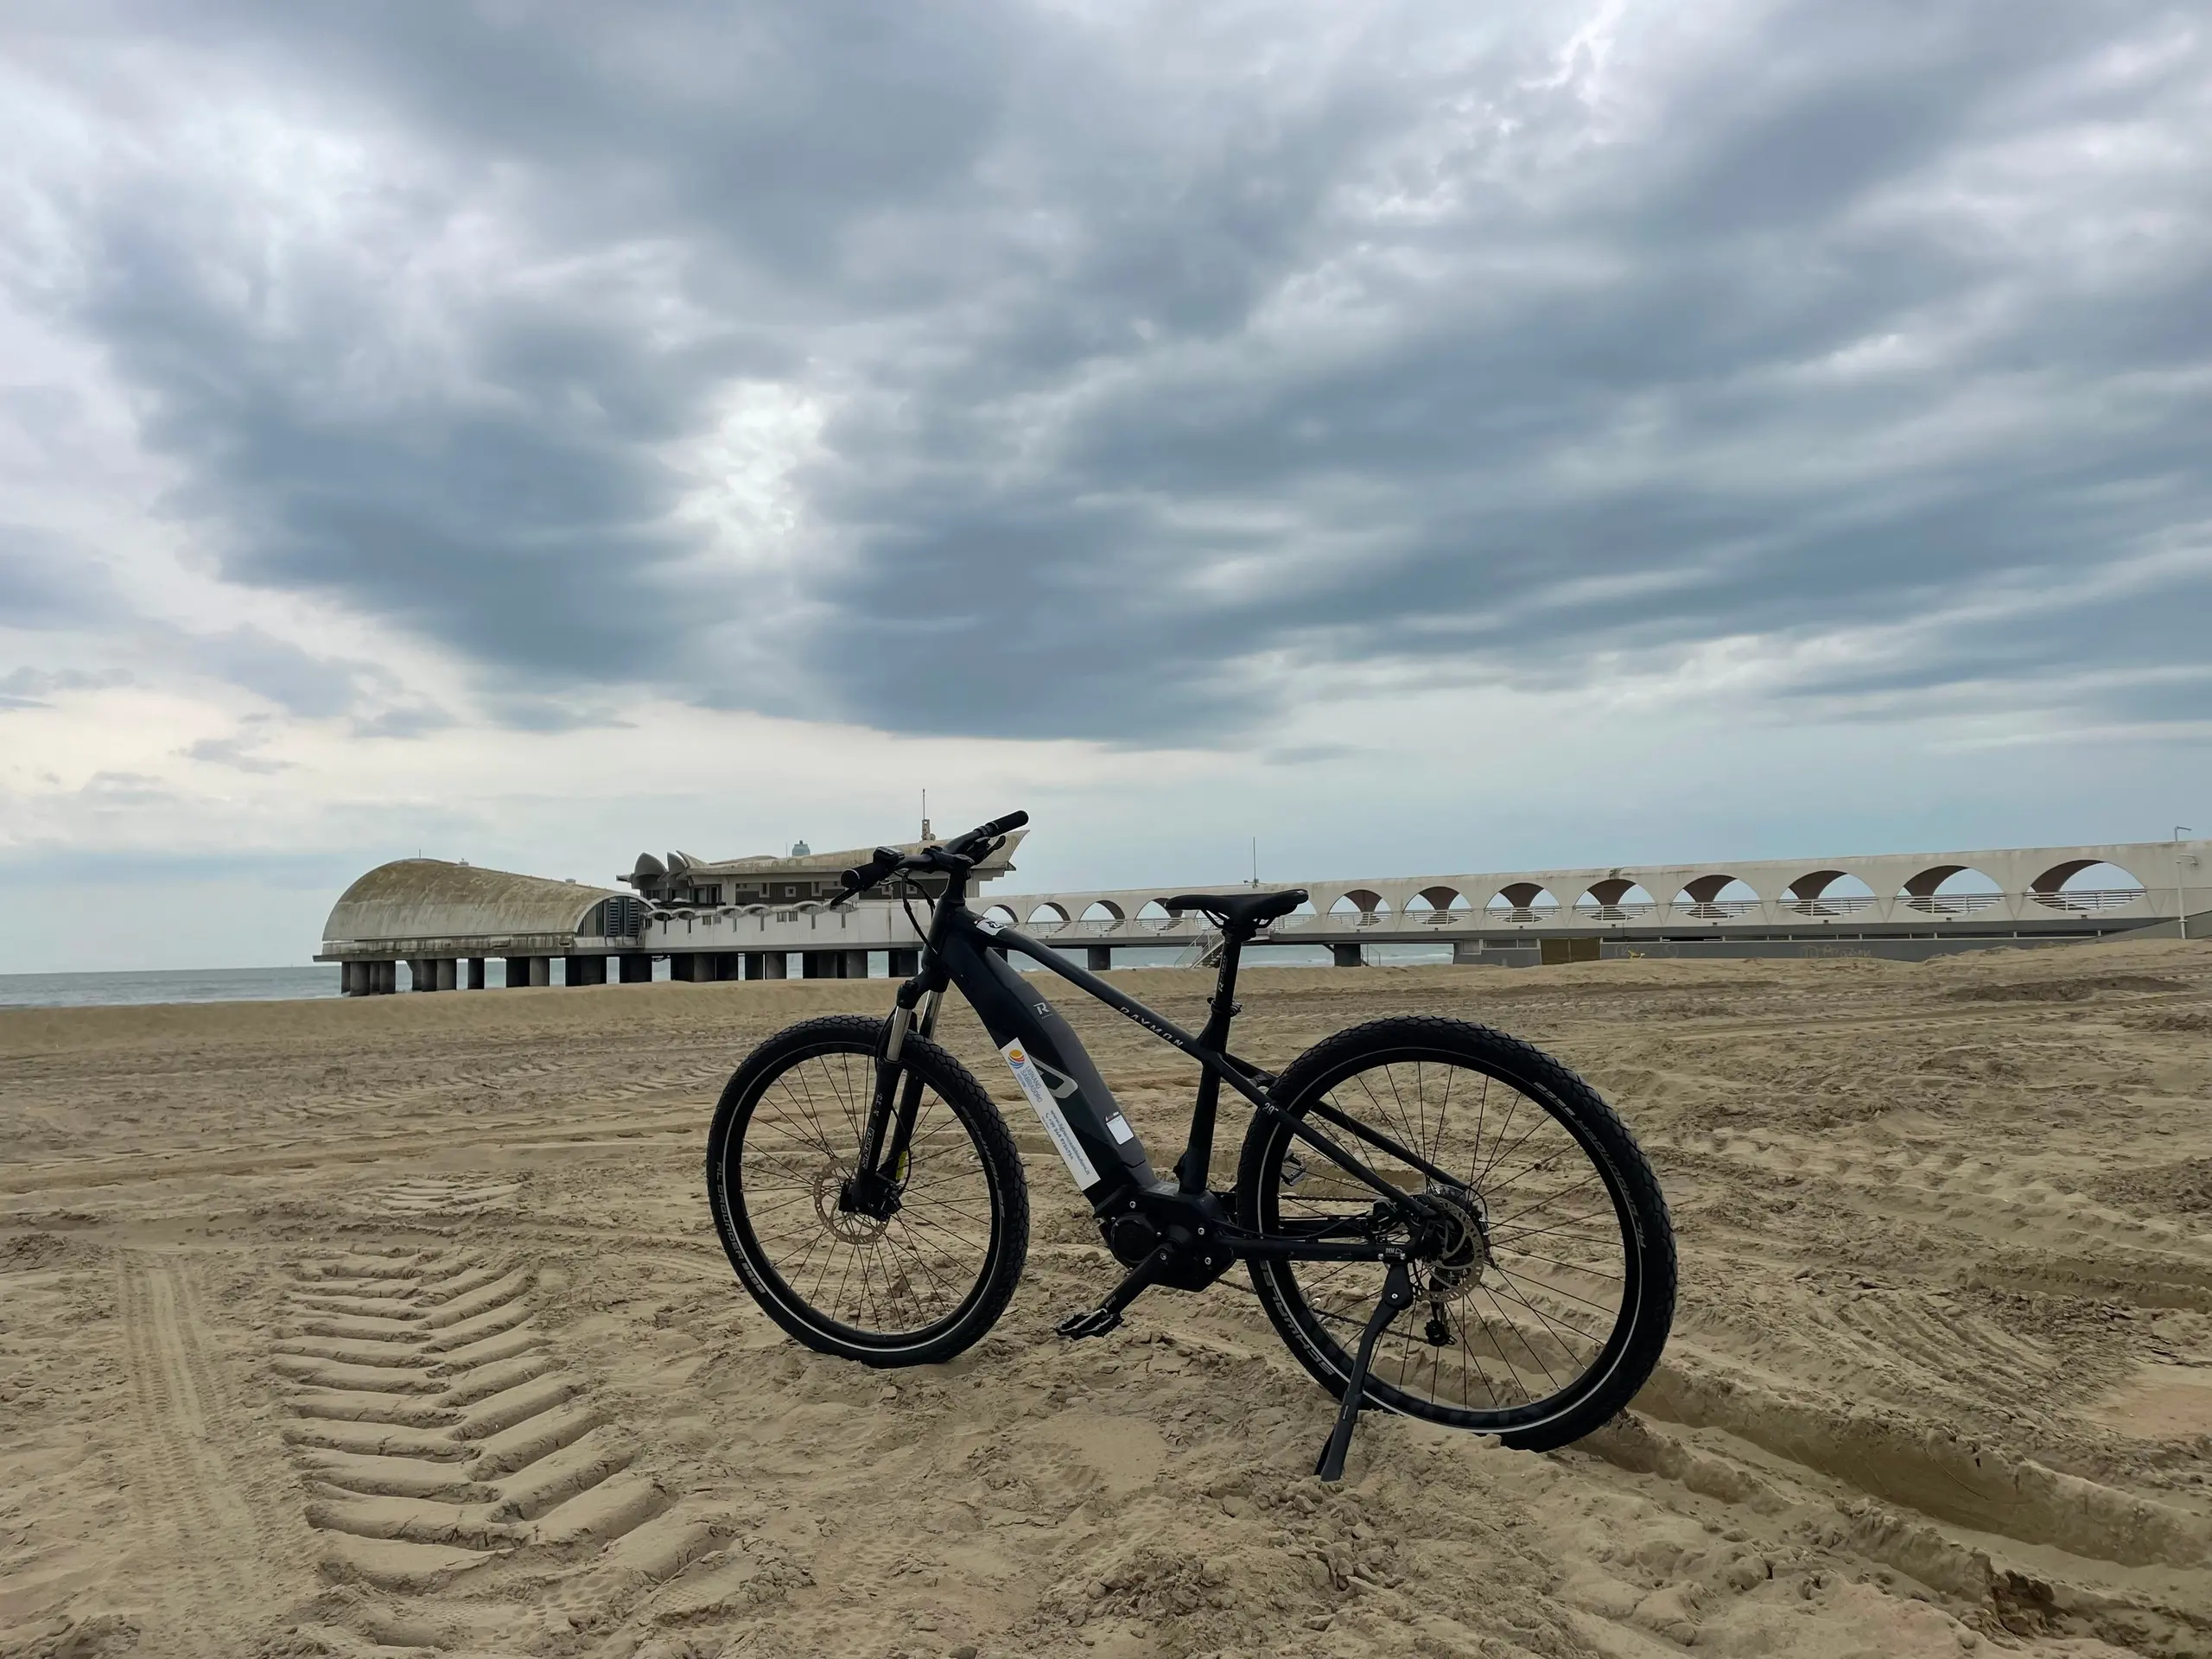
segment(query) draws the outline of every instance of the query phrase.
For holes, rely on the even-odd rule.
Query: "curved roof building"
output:
[[[636,898],[613,890],[425,858],[388,862],[359,877],[339,899],[326,924],[319,961],[494,956],[549,956],[634,944],[647,908]]]

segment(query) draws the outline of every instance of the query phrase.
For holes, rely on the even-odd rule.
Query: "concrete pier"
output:
[[[509,957],[505,959],[505,984],[509,988],[526,987],[530,982],[530,959],[526,957]]]
[[[438,959],[435,963],[435,988],[442,991],[458,989],[460,982],[459,963],[456,958],[447,957]]]
[[[786,952],[742,952],[743,976],[747,980],[760,979],[779,980],[787,977],[788,963]]]
[[[529,984],[533,987],[546,987],[551,984],[551,958],[541,956],[533,956],[529,962]]]
[[[1086,947],[1086,965],[1090,971],[1102,973],[1111,969],[1112,950],[1111,946],[1093,944]]]
[[[1364,965],[1363,945],[1357,942],[1346,943],[1332,943],[1330,946],[1333,966],[1339,968],[1357,968]]]
[[[842,977],[864,979],[868,977],[868,952],[864,950],[849,950],[841,953],[842,959]]]
[[[632,983],[650,982],[652,976],[652,960],[650,956],[635,951],[624,953],[619,957],[620,968],[620,982],[626,984]]]
[[[481,990],[486,988],[486,959],[480,957],[467,958],[467,989]]]
[[[896,979],[910,978],[918,972],[919,949],[893,948],[887,952],[887,971],[890,976]]]

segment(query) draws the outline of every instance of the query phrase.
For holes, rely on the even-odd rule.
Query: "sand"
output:
[[[947,1368],[876,1373],[798,1350],[742,1294],[710,1231],[698,1167],[712,1098],[751,1044],[796,1017],[888,1003],[883,982],[557,988],[339,1002],[0,1013],[0,1654],[1128,1656],[1897,1655],[2212,1653],[2212,946],[2179,942],[1962,957],[1939,963],[1599,963],[1549,969],[1279,970],[1247,976],[1245,1046],[1275,1065],[1333,1028],[1385,1012],[1427,1009],[1484,1020],[1550,1046],[1620,1104],[1661,1170],[1681,1230],[1684,1282],[1673,1344],[1632,1414],[1573,1449],[1535,1455],[1397,1419],[1367,1419],[1341,1489],[1310,1478],[1331,1405],[1273,1339],[1240,1277],[1194,1298],[1155,1292],[1109,1339],[1063,1344],[1051,1326],[1115,1275],[1007,1075],[964,1014],[949,1033],[1021,1133],[1038,1216],[1027,1278],[995,1335]],[[1191,1069],[1121,1020],[1074,1013],[1148,1141],[1172,1147]],[[1193,1025],[1205,982],[1162,970],[1119,977]]]

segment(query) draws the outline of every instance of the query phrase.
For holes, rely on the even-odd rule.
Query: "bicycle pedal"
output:
[[[1104,1336],[1122,1325],[1123,1321],[1119,1311],[1102,1307],[1079,1311],[1066,1317],[1056,1326],[1058,1336],[1067,1339],[1079,1339]]]

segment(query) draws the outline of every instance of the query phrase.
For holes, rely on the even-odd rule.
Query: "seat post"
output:
[[[1176,1166],[1179,1192],[1190,1196],[1203,1195],[1207,1190],[1220,1087],[1219,1075],[1210,1069],[1199,1079],[1186,1147]],[[1210,1004],[1210,1015],[1200,1034],[1200,1041],[1213,1051],[1224,1051],[1236,1007],[1233,1000],[1242,948],[1250,936],[1248,930],[1225,926],[1215,992]]]

